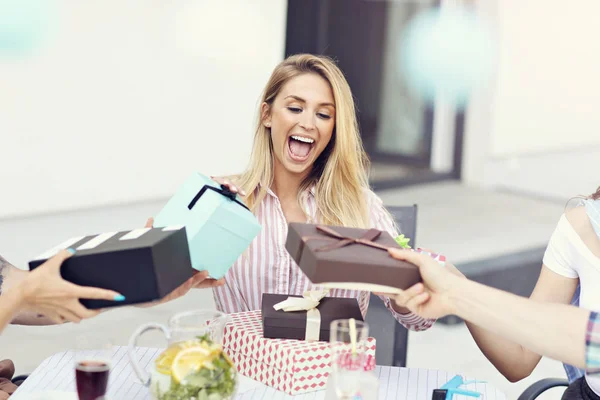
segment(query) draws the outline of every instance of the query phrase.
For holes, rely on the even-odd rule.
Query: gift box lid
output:
[[[278,303],[285,300],[289,297],[303,297],[299,296],[285,295],[264,293],[262,297],[262,316],[264,326],[298,329],[302,330],[306,329],[306,311],[298,311],[288,312],[281,310],[276,310],[272,307]],[[319,310],[321,319],[321,330],[329,331],[331,321],[338,319],[347,319],[352,318],[362,321],[363,319],[357,299],[352,298],[324,297],[320,302],[317,308]]]
[[[287,250],[302,270],[312,282],[324,287],[345,289],[364,290],[375,292],[396,293],[409,287],[421,281],[418,267],[410,263],[395,259],[389,255],[387,248],[400,248],[392,236],[384,231],[300,223],[290,223],[286,243]],[[374,244],[376,246],[355,242],[357,238]]]
[[[221,278],[246,249],[261,230],[261,226],[255,216],[248,209],[239,196],[230,192],[208,177],[198,173],[193,173],[179,188],[155,218],[154,226],[158,227],[163,226],[180,224],[186,226],[193,268],[200,270],[208,270],[211,278]]]

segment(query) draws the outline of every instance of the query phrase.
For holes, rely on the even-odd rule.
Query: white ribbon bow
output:
[[[320,332],[321,320],[321,316],[317,307],[322,299],[329,294],[330,290],[314,290],[304,292],[303,297],[289,297],[285,300],[276,304],[273,306],[275,310],[282,310],[286,312],[307,310],[307,319],[305,337],[305,341],[318,341]]]

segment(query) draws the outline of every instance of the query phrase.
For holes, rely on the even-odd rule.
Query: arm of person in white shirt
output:
[[[590,367],[586,362],[586,334],[590,317],[590,311],[567,305],[535,301],[477,283],[456,275],[441,267],[430,257],[407,250],[399,250],[391,249],[390,254],[395,258],[413,263],[419,267],[423,282],[413,286],[412,294],[403,293],[399,295],[397,301],[416,313],[427,318],[438,318],[448,315],[456,315],[513,342],[517,343],[534,352],[581,368]],[[595,343],[600,348],[600,334],[596,332]]]

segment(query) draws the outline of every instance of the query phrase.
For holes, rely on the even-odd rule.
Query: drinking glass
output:
[[[355,343],[353,344],[351,338],[351,324],[349,319],[331,321],[330,339],[332,363],[332,382],[335,388],[335,392],[338,399],[349,399],[360,398],[361,390],[361,377],[365,372],[365,367],[368,360],[367,349],[368,329],[368,323],[361,321],[355,321]]]
[[[107,392],[111,365],[111,361],[114,350],[111,340],[100,336],[88,335],[76,336],[75,363],[75,374],[77,391],[79,400],[104,400]]]

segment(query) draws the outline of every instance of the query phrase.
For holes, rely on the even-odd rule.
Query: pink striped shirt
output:
[[[212,289],[217,309],[227,313],[241,312],[261,309],[262,293],[301,295],[308,290],[320,289],[313,285],[291,257],[285,248],[288,225],[278,198],[272,191],[268,189],[268,193],[257,208],[256,216],[263,229],[251,244],[247,252],[238,258],[225,277],[225,285]],[[368,208],[370,212],[371,227],[389,232],[393,237],[397,236],[393,221],[384,211],[384,207],[379,197],[373,192],[369,190]],[[416,331],[427,329],[433,325],[434,320],[425,319],[415,314],[400,314],[393,310],[389,297],[380,297],[395,318],[407,328]],[[330,292],[329,296],[334,297],[357,298],[362,313],[364,317],[369,306],[370,293],[365,291],[336,289]],[[316,204],[313,188],[306,197],[304,206],[309,218],[309,222],[314,223],[316,216]]]

